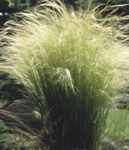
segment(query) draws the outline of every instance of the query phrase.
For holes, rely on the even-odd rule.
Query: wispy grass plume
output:
[[[14,35],[6,37],[9,42],[9,46],[7,48],[6,62],[1,66],[3,68],[17,78],[17,80],[23,83],[36,106],[38,107],[42,117],[43,124],[47,129],[50,137],[50,141],[54,150],[60,150],[72,148],[83,148],[89,150],[98,150],[99,142],[104,126],[108,110],[108,105],[114,96],[125,87],[127,81],[129,48],[121,44],[116,38],[119,33],[110,27],[105,27],[100,24],[98,24],[93,11],[84,13],[78,12],[68,11],[60,1],[54,2],[50,2],[46,0],[40,7],[33,12],[25,13],[23,23],[15,25],[14,31]]]

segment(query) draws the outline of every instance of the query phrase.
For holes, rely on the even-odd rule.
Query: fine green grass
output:
[[[105,27],[97,23],[95,16],[94,11],[88,11],[84,13],[69,11],[65,8],[63,4],[59,2],[51,2],[47,1],[43,4],[34,12],[24,13],[24,21],[20,24],[15,24],[14,32],[15,34],[5,37],[10,43],[6,50],[7,54],[5,57],[6,62],[1,65],[1,69],[8,72],[26,87],[30,97],[39,110],[43,124],[48,131],[50,142],[50,146],[55,150],[59,150],[73,148],[83,148],[89,150],[98,150],[101,135],[103,131],[108,110],[108,107],[111,101],[124,87],[127,83],[126,79],[128,72],[128,64],[129,48],[121,44],[116,38],[119,33],[111,27]]]
[[[116,139],[119,140],[128,139],[129,137],[129,110],[111,110],[113,111],[109,112],[108,117],[106,123],[106,135],[107,135],[112,138],[116,140]]]

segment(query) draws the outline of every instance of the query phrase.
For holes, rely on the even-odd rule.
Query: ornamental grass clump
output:
[[[129,48],[121,44],[116,38],[119,33],[110,27],[105,27],[100,24],[98,24],[93,11],[83,13],[79,12],[69,11],[65,7],[60,1],[54,2],[45,1],[41,6],[37,8],[34,12],[24,13],[24,18],[21,24],[13,24],[14,29],[12,35],[4,37],[9,41],[9,45],[6,49],[5,63],[1,64],[1,68],[13,75],[19,82],[23,83],[27,90],[30,97],[40,113],[43,126],[46,128],[49,135],[50,145],[50,149],[55,150],[83,149],[90,150],[98,150],[101,136],[104,128],[105,121],[111,100],[112,100],[117,93],[123,89],[127,82],[126,78],[128,70],[126,70],[128,62]]]

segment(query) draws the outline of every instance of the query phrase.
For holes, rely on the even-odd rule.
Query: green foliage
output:
[[[8,143],[10,141],[9,130],[9,129],[1,119],[0,121],[0,145],[6,143]]]
[[[124,139],[128,139],[129,137],[129,111],[127,110],[114,110],[116,111],[111,111],[108,115],[106,126],[106,135],[115,139],[123,140]]]
[[[3,132],[1,133],[6,132],[8,131],[8,129],[7,127],[2,120],[0,120],[0,132]]]
[[[4,122],[5,121],[0,120],[0,149],[2,150],[7,149],[11,150],[14,149],[18,150],[25,149],[35,149],[33,150],[41,149],[40,140],[37,134],[37,137],[35,133],[35,136],[34,136],[30,133],[24,130],[20,129],[18,125],[14,123],[14,121],[11,117],[10,120],[6,121],[7,122],[12,121],[8,128]],[[13,125],[15,126],[11,128],[10,125],[11,125],[12,127]]]
[[[10,44],[10,45],[7,49],[9,53],[6,57],[6,62],[2,67],[8,72],[17,78],[18,81],[24,84],[32,100],[39,109],[44,125],[48,131],[53,149],[86,148],[89,150],[98,150],[101,134],[103,130],[108,110],[108,105],[112,99],[126,84],[126,78],[128,71],[125,64],[128,64],[129,49],[120,43],[116,38],[117,31],[110,27],[104,27],[97,23],[94,12],[76,13],[72,11],[69,12],[60,2],[56,3],[48,1],[40,6],[37,11],[24,14],[25,18],[24,19],[23,24],[15,24],[15,30],[16,34],[11,36],[12,35],[6,37]]]

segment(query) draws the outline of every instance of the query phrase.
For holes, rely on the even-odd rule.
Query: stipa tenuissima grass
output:
[[[68,11],[61,2],[50,2],[46,1],[34,12],[25,13],[22,24],[15,25],[14,32],[16,33],[11,36],[5,38],[9,41],[9,45],[7,48],[6,62],[0,66],[3,68],[15,77],[19,82],[23,83],[36,106],[38,107],[42,117],[43,124],[48,130],[50,135],[51,149],[58,150],[73,148],[83,148],[89,150],[98,150],[101,133],[102,133],[110,101],[121,89],[123,89],[127,82],[127,68],[129,52],[129,48],[121,44],[116,38],[117,31],[110,27],[103,27],[102,25],[98,24],[94,16],[94,11],[83,13]]]

